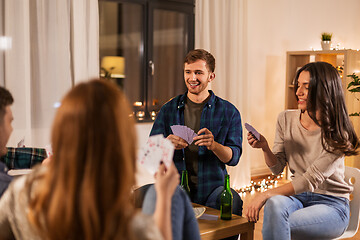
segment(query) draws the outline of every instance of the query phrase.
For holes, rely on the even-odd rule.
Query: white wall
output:
[[[330,0],[245,0],[246,24],[247,59],[243,62],[247,62],[247,75],[249,79],[239,79],[248,82],[248,89],[251,93],[248,102],[252,104],[247,107],[247,112],[242,114],[252,121],[253,126],[266,137],[271,147],[274,139],[276,121],[278,113],[285,109],[285,91],[286,51],[290,51],[320,49],[320,34],[325,31],[333,33],[333,43],[341,43],[340,47],[355,49],[360,49],[360,23],[359,19],[360,1],[356,0],[348,0],[344,1]],[[266,167],[260,150],[250,149],[251,153],[251,168],[252,174],[260,174],[266,172]]]
[[[243,118],[248,121],[266,137],[272,146],[276,120],[278,113],[284,109],[286,51],[303,50],[309,50],[311,46],[316,49],[320,49],[320,35],[322,31],[333,32],[333,42],[340,43],[342,47],[356,49],[360,48],[360,26],[358,14],[360,9],[360,1],[354,0],[339,1],[335,0],[243,0],[244,9],[238,10],[239,14],[244,14],[244,45],[246,50],[243,61],[246,79],[240,78],[233,81],[247,81],[246,85],[250,94],[247,101],[249,104],[244,109],[240,109]],[[264,163],[261,151],[245,147],[244,151],[250,152],[242,155],[242,161],[250,161],[252,174],[259,174],[266,173],[267,169]],[[49,143],[50,126],[31,132],[31,137],[25,139],[26,146],[43,147]],[[152,124],[139,124],[137,127],[139,136],[139,144],[146,139]],[[15,146],[22,136],[29,136],[20,127],[15,131],[9,142],[8,146]],[[16,96],[14,108],[25,108],[26,104],[25,94]],[[143,184],[151,180],[152,176],[147,176],[146,173],[141,173]],[[14,119],[23,117],[17,114]]]

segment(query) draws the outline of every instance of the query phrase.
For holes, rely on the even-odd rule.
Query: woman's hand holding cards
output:
[[[171,198],[174,193],[176,188],[179,184],[179,181],[180,177],[178,171],[173,163],[172,162],[171,166],[167,169],[165,165],[162,161],[155,175],[155,187],[157,194],[160,198],[171,199]]]
[[[254,148],[260,148],[264,149],[268,145],[267,141],[263,135],[260,135],[260,141],[258,140],[249,132],[247,135],[247,139],[250,146]]]
[[[254,148],[262,148],[263,150],[267,148],[268,148],[268,144],[266,138],[258,132],[257,131],[256,129],[249,124],[247,123],[245,123],[245,128],[249,131],[247,135],[248,144]]]

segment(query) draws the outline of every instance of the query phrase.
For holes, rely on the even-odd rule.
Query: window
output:
[[[110,78],[122,88],[133,105],[135,115],[138,121],[152,121],[163,104],[173,97],[186,91],[186,87],[183,78],[183,61],[187,52],[194,48],[194,0],[188,0],[156,0],[99,0],[100,26],[100,58],[102,69],[102,75]]]

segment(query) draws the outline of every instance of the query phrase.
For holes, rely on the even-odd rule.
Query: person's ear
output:
[[[210,73],[209,79],[209,83],[210,82],[215,79],[215,73],[211,72],[213,73]]]

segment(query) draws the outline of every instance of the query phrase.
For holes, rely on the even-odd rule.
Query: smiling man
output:
[[[178,171],[187,170],[189,174],[189,182],[191,199],[193,202],[219,209],[220,207],[220,201],[219,194],[223,191],[224,177],[227,173],[225,165],[234,166],[238,164],[242,151],[242,130],[240,114],[236,107],[229,102],[218,97],[209,89],[209,83],[215,79],[215,58],[208,52],[202,49],[196,49],[189,52],[186,57],[184,63],[184,80],[188,90],[185,94],[173,98],[162,107],[154,123],[150,135],[162,134],[171,141],[175,145],[174,161]],[[173,134],[170,127],[174,125],[184,125],[192,129],[198,134],[190,145],[182,138]],[[242,201],[239,195],[233,189],[233,213],[241,215],[242,211]]]
[[[12,112],[10,107],[13,102],[13,98],[10,92],[4,88],[0,86],[0,156],[6,155],[7,151],[6,146],[13,129],[11,123],[12,125],[13,117]],[[0,198],[4,192],[7,188],[12,179],[13,178],[6,174],[6,167],[4,163],[0,162]]]

